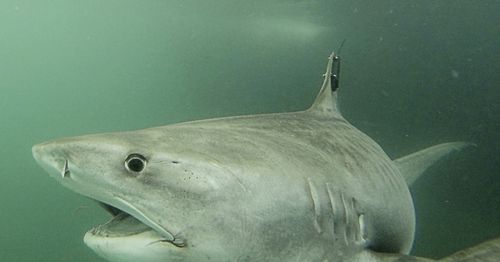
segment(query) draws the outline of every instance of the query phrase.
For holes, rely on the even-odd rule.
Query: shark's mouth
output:
[[[131,215],[119,209],[101,202],[98,202],[100,206],[101,206],[113,216],[111,219],[104,224],[94,227],[89,231],[94,235],[105,237],[124,237],[139,234],[143,232],[154,230],[137,219]]]
[[[121,209],[111,205],[98,201],[98,204],[113,216],[110,220],[103,224],[93,228],[87,232],[93,235],[106,238],[120,238],[137,235],[146,232],[152,232],[155,237],[151,239],[151,243],[158,242],[162,242],[169,243],[177,247],[181,248],[186,245],[184,239],[174,237],[163,229],[160,232],[154,228],[141,221],[147,218],[141,216],[142,220]],[[155,224],[154,227],[158,228]]]

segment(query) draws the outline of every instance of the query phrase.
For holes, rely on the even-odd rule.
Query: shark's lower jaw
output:
[[[167,238],[132,215],[118,208],[101,202],[98,203],[106,210],[113,215],[112,219],[105,223],[97,226],[89,230],[86,234],[86,238],[101,239],[107,238],[107,241],[115,241],[119,239],[122,240],[127,237],[136,238],[142,234],[141,239],[149,245],[160,242],[170,244],[178,248],[181,248],[185,246],[185,240],[177,238],[171,239]],[[144,233],[148,233],[145,236]]]
[[[146,231],[155,231],[129,214],[116,208],[103,203],[100,203],[103,207],[113,215],[113,218],[104,224],[97,226],[88,231],[95,236],[112,238],[115,237],[124,237],[139,234]],[[158,234],[159,238],[162,236]]]
[[[183,248],[177,245],[160,234],[133,216],[119,209],[100,202],[100,204],[113,215],[113,218],[104,224],[95,227],[91,229],[85,234],[84,239],[85,244],[100,256],[110,261],[118,261],[122,262],[131,261],[142,261],[146,262],[163,261],[172,255],[172,253]]]

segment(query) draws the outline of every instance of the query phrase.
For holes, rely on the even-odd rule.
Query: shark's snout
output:
[[[50,152],[52,151],[50,147],[47,143],[40,143],[42,144],[37,144],[32,147],[32,154],[37,163],[41,165],[47,163],[48,161],[47,156],[51,155]]]
[[[40,161],[40,157],[43,153],[43,145],[41,144],[37,144],[32,147],[32,154],[35,160],[39,163]]]
[[[34,158],[39,165],[46,170],[49,174],[54,175],[58,174],[62,176],[63,178],[69,175],[68,161],[63,149],[62,150],[61,146],[54,142],[47,142],[32,146],[32,153]]]

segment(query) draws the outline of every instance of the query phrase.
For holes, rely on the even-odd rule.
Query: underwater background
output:
[[[417,233],[412,254],[434,258],[441,257],[484,240],[500,236],[500,133],[500,0],[436,0],[407,1],[391,0],[366,1],[354,0],[296,0],[244,1],[222,0],[135,1],[131,0],[43,1],[0,0],[0,123],[1,136],[0,161],[0,261],[103,261],[82,243],[83,234],[90,228],[109,219],[109,215],[94,202],[64,188],[53,180],[35,163],[31,155],[31,145],[54,138],[102,132],[138,129],[189,120],[235,115],[303,110],[311,104],[320,86],[328,55],[343,42],[340,99],[341,111],[350,122],[376,140],[391,157],[398,157],[437,143],[460,140],[474,142],[477,146],[455,155],[433,167],[412,188],[417,215]]]

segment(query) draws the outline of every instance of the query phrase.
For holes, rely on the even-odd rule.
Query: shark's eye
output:
[[[125,163],[125,167],[128,171],[136,173],[138,173],[144,170],[146,166],[147,161],[145,157],[143,155],[139,154],[131,154],[126,158]]]

